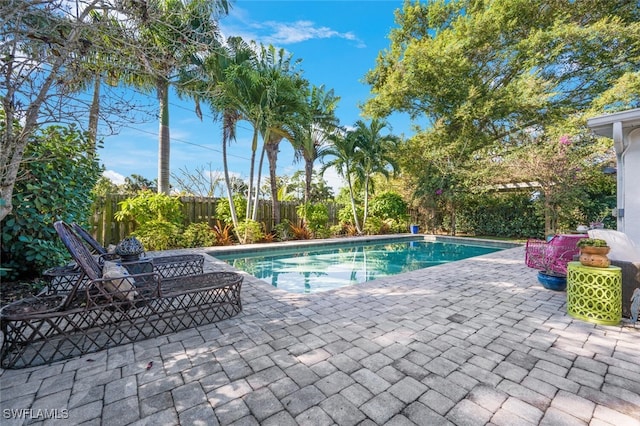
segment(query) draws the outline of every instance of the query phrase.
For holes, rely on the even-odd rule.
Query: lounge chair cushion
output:
[[[605,240],[610,248],[610,252],[608,254],[609,259],[618,261],[635,262],[640,262],[640,251],[628,237],[627,235],[621,232],[613,230],[594,229],[587,232],[591,238],[596,238]]]
[[[105,290],[117,298],[123,300],[133,301],[138,292],[135,291],[134,280],[129,275],[128,271],[123,266],[111,261],[104,261],[103,272],[102,278],[106,280],[102,282]]]

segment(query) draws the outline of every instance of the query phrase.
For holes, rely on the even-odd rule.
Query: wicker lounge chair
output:
[[[631,300],[635,289],[640,288],[640,251],[628,237],[627,235],[619,231],[598,229],[588,231],[590,238],[604,239],[611,249],[608,255],[612,265],[622,268],[622,316],[632,318],[631,308],[632,304]]]
[[[54,226],[82,272],[71,291],[60,293],[52,292],[21,300],[8,305],[0,310],[0,322],[4,337],[1,351],[0,365],[4,368],[20,368],[48,363],[205,324],[229,318],[242,311],[240,293],[243,276],[232,272],[214,272],[163,279],[157,272],[129,275],[127,282],[134,282],[114,291],[106,284],[121,280],[103,279],[101,265],[70,226],[58,221]]]
[[[204,256],[196,254],[144,257],[137,261],[124,263],[130,273],[157,272],[163,278],[169,278],[187,275],[195,275],[203,273]],[[68,292],[75,284],[82,271],[76,265],[68,265],[48,269],[42,274],[51,291],[60,292]],[[76,234],[82,238],[94,255],[98,256],[99,262],[106,260],[118,260],[118,255],[110,253],[83,228],[74,222],[71,226]]]

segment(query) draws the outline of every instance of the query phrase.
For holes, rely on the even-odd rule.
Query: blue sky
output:
[[[402,1],[372,0],[322,0],[318,1],[240,0],[234,2],[230,14],[219,22],[225,36],[234,35],[283,48],[292,54],[294,59],[302,59],[301,67],[305,77],[312,84],[334,90],[336,95],[342,97],[336,111],[342,125],[350,126],[361,118],[358,106],[370,96],[368,86],[361,82],[367,71],[373,68],[379,51],[389,46],[388,34],[394,25],[394,11],[402,6]],[[170,98],[171,166],[172,173],[179,173],[180,169],[194,170],[203,167],[222,172],[220,124],[212,121],[210,112],[204,110],[205,117],[202,122],[194,115],[192,102],[180,99],[173,93]],[[157,178],[157,165],[158,121],[150,121],[139,125],[123,128],[118,135],[106,137],[100,155],[108,175],[115,181],[135,173],[150,179]],[[229,148],[229,169],[247,179],[250,154],[250,136],[248,123],[242,121],[237,142]],[[303,164],[293,162],[293,151],[287,141],[282,141],[278,162],[278,175],[290,175],[303,168]],[[410,134],[409,118],[397,115],[388,119],[394,134]],[[334,187],[342,186],[337,176],[329,170],[324,178]],[[151,94],[147,102],[155,105],[155,96]],[[263,176],[269,172],[265,162]]]

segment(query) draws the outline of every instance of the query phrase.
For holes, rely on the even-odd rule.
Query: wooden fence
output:
[[[93,207],[91,221],[91,230],[94,237],[103,245],[115,244],[135,230],[135,224],[131,222],[119,222],[114,219],[114,214],[120,210],[119,203],[129,197],[124,195],[109,195],[95,200]],[[190,197],[181,197],[185,226],[191,223],[207,222],[211,227],[217,222],[216,213],[216,204],[218,199],[214,198]],[[258,206],[257,221],[263,223],[267,232],[272,230],[273,224],[271,204],[271,200],[260,200]],[[280,202],[281,221],[287,220],[293,223],[298,223],[299,219],[295,210],[300,202]],[[332,202],[326,202],[329,214],[329,226],[334,225],[338,223],[337,215],[338,211],[342,206]]]

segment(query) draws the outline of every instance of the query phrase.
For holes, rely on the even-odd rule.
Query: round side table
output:
[[[567,311],[570,316],[593,323],[604,325],[616,325],[621,322],[622,308],[622,275],[620,267],[612,266],[605,268],[584,266],[579,262],[569,262],[567,272]]]

